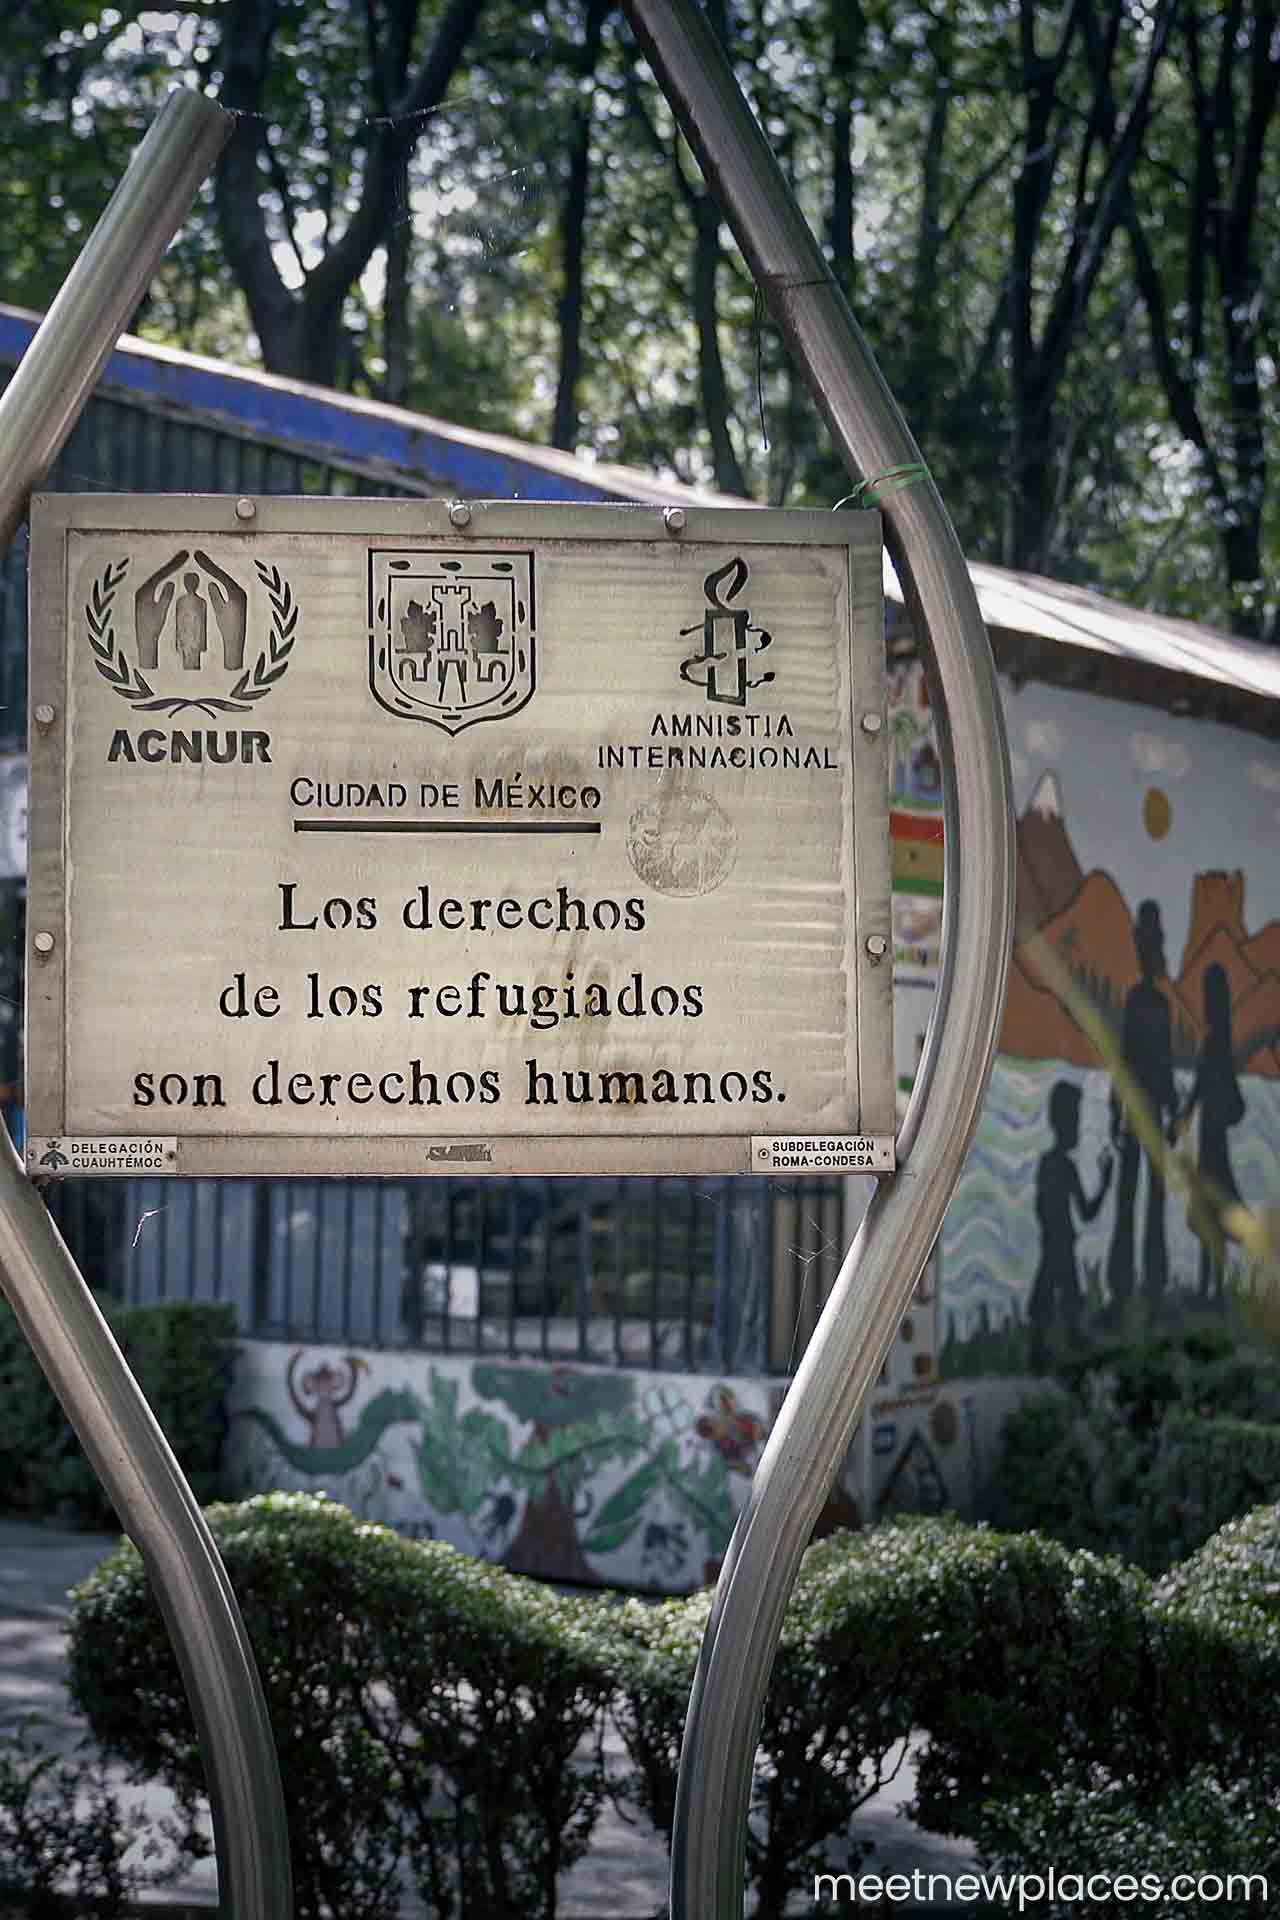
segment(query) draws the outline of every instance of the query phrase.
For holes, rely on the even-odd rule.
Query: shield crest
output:
[[[535,625],[533,555],[527,551],[432,550],[425,552],[373,549],[370,554],[370,686],[375,699],[392,714],[433,724],[452,736],[481,721],[506,718],[527,705],[535,683]]]

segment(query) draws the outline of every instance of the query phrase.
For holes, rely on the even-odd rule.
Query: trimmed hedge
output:
[[[601,1755],[573,1761],[576,1749],[600,1723],[611,1688],[594,1628],[603,1601],[563,1598],[434,1542],[407,1542],[317,1495],[267,1495],[207,1515],[240,1605],[261,1673],[285,1783],[298,1919],[389,1920],[399,1912],[399,1874],[407,1866],[434,1914],[453,1915],[465,1884],[467,1920],[510,1915],[554,1916],[556,1875],[582,1853],[607,1788]],[[75,1595],[70,1636],[71,1693],[105,1752],[171,1785],[192,1817],[204,1783],[195,1732],[175,1657],[138,1553],[124,1542]]]
[[[1156,1586],[1138,1569],[1032,1535],[1009,1536],[947,1520],[912,1520],[820,1542],[806,1556],[787,1615],[762,1723],[746,1866],[761,1920],[774,1920],[919,1734],[915,1815],[927,1827],[972,1837],[987,1861],[1033,1873],[1066,1859],[1121,1873],[1143,1860],[1239,1870],[1280,1859],[1280,1507],[1232,1524]],[[392,1920],[406,1874],[435,1914],[481,1920],[517,1912],[555,1920],[557,1878],[584,1852],[606,1793],[639,1806],[668,1837],[688,1694],[711,1599],[706,1593],[658,1605],[559,1595],[436,1542],[407,1542],[317,1495],[270,1495],[209,1513],[260,1664],[285,1780],[300,1920]],[[72,1693],[105,1751],[174,1787],[193,1827],[203,1775],[175,1659],[136,1552],[123,1544],[76,1594],[71,1626]],[[607,1709],[620,1729],[631,1772],[609,1779],[600,1738]]]
[[[159,1836],[151,1832],[140,1808],[125,1809],[100,1766],[91,1760],[63,1757],[43,1744],[30,1717],[11,1732],[0,1733],[0,1913],[24,1913],[37,1920],[66,1915],[69,1903],[104,1920],[122,1920],[140,1889],[165,1884],[187,1863],[182,1850],[161,1867],[154,1864],[170,1835],[163,1826]]]
[[[928,1729],[928,1743],[918,1758],[916,1816],[939,1831],[967,1831],[997,1777],[1001,1793],[1025,1792],[1054,1780],[1067,1760],[1086,1766],[1121,1740],[1133,1745],[1144,1676],[1146,1581],[1139,1572],[1033,1537],[1010,1537],[949,1520],[915,1518],[858,1535],[836,1534],[812,1548],[803,1563],[785,1621],[762,1723],[747,1868],[762,1920],[782,1915],[788,1895],[822,1860],[823,1843],[846,1831],[854,1813],[891,1775],[913,1730]],[[615,1716],[636,1771],[636,1797],[659,1830],[670,1836],[681,1733],[708,1600],[700,1597],[651,1609],[628,1602],[617,1623],[624,1636]]]
[[[1235,1348],[1222,1334],[1200,1331],[1145,1348],[1103,1347],[1061,1371],[1065,1391],[1031,1400],[1006,1420],[999,1459],[986,1499],[987,1516],[1002,1529],[1044,1531],[1070,1546],[1117,1554],[1155,1575],[1196,1550],[1216,1529],[1259,1504],[1280,1499],[1280,1364],[1269,1354]]]
[[[206,1302],[171,1302],[127,1308],[98,1296],[99,1304],[200,1502],[215,1499],[227,1420],[224,1403],[230,1376],[235,1311],[229,1304]],[[0,1433],[0,1478],[6,1507],[92,1530],[112,1530],[120,1523],[7,1303],[0,1302],[0,1387],[8,1416]]]

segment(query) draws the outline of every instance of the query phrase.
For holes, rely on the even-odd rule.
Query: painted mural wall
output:
[[[270,1488],[323,1491],[361,1515],[411,1537],[444,1539],[466,1552],[529,1575],[654,1592],[683,1592],[715,1579],[763,1444],[787,1389],[775,1381],[371,1350],[253,1341],[238,1349],[225,1470],[225,1493],[234,1499]],[[855,1436],[815,1535],[900,1511],[967,1511],[990,1466],[1001,1420],[1021,1391],[1016,1381],[969,1382],[956,1391],[908,1366],[901,1381],[892,1355],[878,1408]],[[911,1333],[898,1358],[911,1355]]]
[[[1109,1023],[1131,1073],[1146,1091],[1167,1140],[1226,1195],[1274,1205],[1280,1182],[1280,749],[1254,736],[1102,698],[1032,685],[1005,692],[1016,800],[1019,926],[1001,1046],[980,1125],[932,1261],[898,1333],[820,1530],[902,1510],[969,1512],[994,1463],[1003,1417],[1057,1359],[1085,1339],[1229,1318],[1241,1254],[1160,1181],[1117,1101],[1111,1075],[1072,1007],[1037,970],[1031,936],[1048,940]],[[714,1578],[784,1387],[768,1379],[253,1342],[243,1347],[233,1399],[230,1492],[282,1485],[325,1490],[365,1515],[534,1575],[678,1592]],[[892,669],[895,1048],[901,1105],[911,1089],[934,999],[940,936],[943,824],[933,725],[917,667]]]
[[[944,1379],[1040,1371],[1085,1339],[1231,1315],[1230,1275],[1244,1272],[1242,1253],[1162,1181],[1118,1102],[1111,1071],[1080,1024],[1077,1007],[1037,971],[1033,934],[1053,944],[1075,982],[1104,1013],[1129,1072],[1146,1094],[1167,1142],[1227,1198],[1274,1205],[1280,1185],[1280,750],[1259,737],[1095,696],[1031,685],[1005,692],[1016,802],[1019,928],[1000,1049],[982,1120],[940,1239],[940,1373]],[[907,993],[920,1002],[899,1042],[899,1079],[907,1085],[928,986],[927,941],[912,954],[903,916],[897,959]],[[920,761],[928,716],[917,700],[902,736]]]
[[[773,1414],[768,1382],[370,1350],[352,1351],[254,1341],[241,1347],[232,1398],[226,1489],[233,1497],[270,1487],[324,1491],[366,1517],[413,1537],[438,1538],[518,1572],[571,1581],[669,1591],[691,1589],[715,1577]]]

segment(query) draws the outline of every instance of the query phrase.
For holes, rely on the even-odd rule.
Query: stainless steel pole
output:
[[[196,1721],[211,1794],[222,1911],[235,1920],[287,1920],[292,1911],[291,1876],[281,1780],[262,1688],[233,1592],[191,1490],[80,1273],[0,1127],[0,1284],[114,1505],[143,1555],[177,1653]],[[198,93],[172,95],[141,145],[0,402],[0,551],[27,509],[27,499],[61,448],[123,326],[231,129],[232,118]]]
[[[769,1439],[725,1560],[695,1679],[680,1766],[671,1879],[672,1920],[739,1920],[752,1763],[763,1699],[787,1601],[804,1547],[938,1230],[981,1108],[1003,1010],[1013,923],[1014,845],[1007,743],[991,651],[956,535],[930,480],[889,495],[884,507],[889,544],[924,651],[939,734],[945,789],[945,882],[941,968],[936,1007],[898,1147],[898,1173],[881,1185],[849,1253]],[[871,477],[921,459],[901,414],[696,0],[623,0],[633,29],[851,471]]]
[[[183,90],[172,93],[139,147],[0,400],[0,552],[25,514],[28,497],[44,478],[75,423],[120,334],[139,303],[157,265],[233,127],[235,119],[198,92]]]

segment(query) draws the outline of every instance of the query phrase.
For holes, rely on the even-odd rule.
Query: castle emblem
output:
[[[370,552],[370,687],[376,701],[391,713],[437,726],[452,736],[475,723],[509,717],[526,705],[534,693],[535,637],[533,554],[526,551],[434,551],[417,553],[375,549]]]

